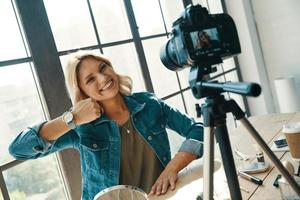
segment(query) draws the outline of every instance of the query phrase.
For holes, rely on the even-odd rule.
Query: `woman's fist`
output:
[[[90,98],[88,98],[77,102],[72,109],[72,111],[71,111],[74,117],[75,124],[78,125],[90,122],[100,117],[104,110],[103,109],[97,101]]]

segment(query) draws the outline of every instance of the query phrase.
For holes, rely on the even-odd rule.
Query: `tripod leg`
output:
[[[280,172],[285,178],[291,186],[296,193],[300,196],[300,187],[289,173],[285,167],[284,167],[280,161],[275,155],[264,141],[259,134],[246,118],[241,118],[240,121],[260,146],[272,161],[273,163]]]
[[[241,200],[242,198],[241,194],[235,166],[232,152],[228,133],[226,125],[226,121],[224,124],[221,124],[217,126],[216,127],[215,133],[217,142],[219,145],[221,154],[226,177],[228,184],[231,197],[232,200]]]
[[[209,127],[204,127],[204,161],[203,178],[204,182],[203,187],[203,194],[204,200],[212,200],[213,198],[213,181],[214,161],[214,139],[213,128]]]

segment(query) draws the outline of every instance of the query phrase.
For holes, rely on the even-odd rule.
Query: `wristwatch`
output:
[[[67,111],[63,113],[62,118],[62,119],[70,129],[75,129],[76,127],[75,120],[74,122],[74,117],[71,111]]]

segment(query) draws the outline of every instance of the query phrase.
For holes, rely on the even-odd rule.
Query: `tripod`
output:
[[[235,117],[235,118],[241,122],[263,150],[269,157],[291,186],[296,193],[300,196],[300,188],[293,178],[270,149],[255,129],[245,117],[244,113],[234,100],[225,100],[224,96],[220,93],[225,92],[231,92],[244,95],[253,96],[258,96],[261,91],[259,84],[249,83],[227,83],[205,82],[201,81],[207,74],[211,72],[211,66],[200,68],[196,66],[191,68],[189,80],[193,94],[197,98],[201,98],[206,97],[205,103],[201,106],[201,112],[203,116],[204,134],[204,183],[203,194],[204,200],[213,200],[213,180],[214,158],[214,134],[220,149],[222,159],[226,177],[231,197],[234,200],[241,200],[242,198],[233,157],[228,133],[226,123],[226,113],[231,112]]]

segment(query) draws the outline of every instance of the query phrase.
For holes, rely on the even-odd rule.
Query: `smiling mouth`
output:
[[[110,82],[109,80],[101,90],[100,88],[100,92],[106,91],[106,90],[110,89],[113,85],[113,81],[111,78]]]

